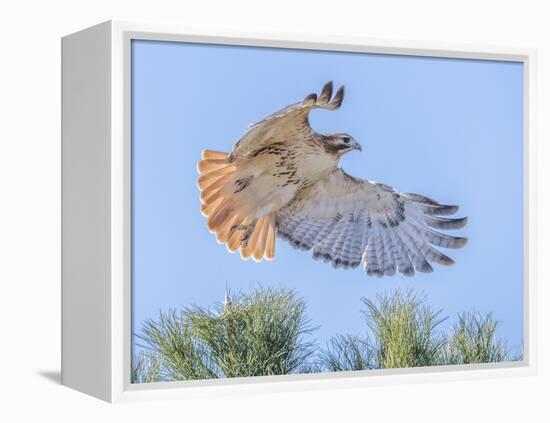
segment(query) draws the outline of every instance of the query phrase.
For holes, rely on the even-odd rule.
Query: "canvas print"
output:
[[[140,383],[439,366],[517,362],[523,360],[523,63],[496,61],[136,40],[132,42],[132,383]]]

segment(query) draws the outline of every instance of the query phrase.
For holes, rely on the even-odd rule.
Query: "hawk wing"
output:
[[[305,139],[313,135],[313,131],[310,127],[308,117],[311,110],[315,108],[321,108],[331,110],[339,108],[343,100],[344,94],[344,86],[340,87],[332,100],[333,82],[328,82],[323,88],[320,95],[314,94],[310,94],[301,102],[290,105],[271,115],[259,122],[252,125],[240,140],[234,145],[229,157],[230,162],[240,156],[247,156],[266,146],[277,143],[286,143],[301,142]]]
[[[434,247],[459,248],[465,245],[467,238],[450,236],[435,229],[459,229],[466,224],[467,218],[445,218],[440,216],[454,214],[459,206],[442,205],[426,197],[417,194],[403,193],[383,184],[354,178],[338,168],[322,180],[300,192],[293,202],[278,212],[276,222],[278,235],[289,242],[293,247],[304,250],[313,249],[313,257],[331,263],[336,268],[353,268],[362,263],[367,274],[376,276],[393,275],[396,270],[405,275],[414,275],[415,271],[432,272],[431,262],[447,265],[454,264],[453,260]]]

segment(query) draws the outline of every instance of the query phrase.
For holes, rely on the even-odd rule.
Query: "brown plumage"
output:
[[[454,229],[464,226],[466,219],[447,219],[439,216],[456,212],[457,206],[444,206],[424,196],[402,193],[388,186],[351,177],[338,168],[338,161],[343,154],[361,147],[350,135],[343,133],[325,135],[317,133],[310,127],[308,118],[310,111],[317,108],[332,110],[339,109],[345,93],[342,86],[332,98],[332,83],[328,82],[319,95],[310,94],[301,102],[291,105],[253,125],[235,145],[230,153],[208,150],[204,150],[198,164],[201,213],[206,216],[208,229],[232,252],[239,250],[243,259],[252,258],[257,261],[274,258],[276,235],[290,242],[293,247],[306,250],[313,249],[314,258],[331,262],[334,267],[354,267],[363,262],[366,273],[380,276],[393,274],[396,270],[407,275],[414,274],[414,270],[431,272],[430,262],[450,265],[453,261],[433,247],[460,248],[467,240],[436,232],[433,228]]]

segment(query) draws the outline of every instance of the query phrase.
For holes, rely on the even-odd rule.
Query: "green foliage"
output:
[[[217,378],[220,374],[214,363],[205,343],[195,335],[186,315],[186,310],[179,312],[171,309],[167,312],[161,312],[158,321],[150,320],[146,321],[140,338],[144,341],[151,352],[161,358],[162,362],[161,379],[166,380],[187,380]]]
[[[320,361],[327,371],[376,369],[387,368],[399,368],[438,365],[441,356],[440,351],[445,342],[443,336],[436,330],[444,318],[441,317],[441,311],[433,311],[426,303],[426,297],[421,297],[410,291],[403,292],[398,290],[392,294],[379,296],[374,301],[362,297],[365,308],[364,313],[368,329],[374,341],[370,341],[368,337],[364,338],[349,335],[335,337],[330,340],[326,349],[321,355]]]
[[[446,318],[428,305],[425,296],[420,296],[411,291],[398,291],[378,296],[373,300],[362,298],[367,334],[363,337],[352,335],[339,335],[331,338],[325,349],[316,352],[314,343],[306,340],[313,330],[306,315],[306,305],[293,291],[260,288],[245,294],[231,295],[227,293],[224,303],[218,303],[209,308],[192,307],[160,313],[159,320],[147,320],[140,336],[149,351],[134,358],[132,369],[132,383],[144,383],[165,380],[184,380],[273,375],[330,371],[328,372],[459,364],[497,362],[521,359],[511,356],[506,346],[496,335],[498,324],[490,314],[468,313],[459,314],[457,323],[445,334],[439,327]]]
[[[366,307],[365,314],[368,326],[372,333],[376,342],[376,368],[402,368],[434,365],[444,341],[442,337],[436,332],[437,327],[446,318],[441,318],[441,311],[433,311],[426,303],[426,296],[420,297],[411,291],[403,292],[397,290],[393,295],[377,296],[377,302],[361,298]]]
[[[496,337],[496,330],[498,326],[498,322],[494,320],[490,314],[484,316],[478,313],[469,312],[458,315],[458,323],[454,325],[448,337],[442,352],[442,361],[446,364],[459,364],[484,363],[508,361],[513,360],[506,345]]]
[[[166,380],[181,380],[287,374],[308,371],[308,361],[314,351],[312,343],[305,341],[304,337],[312,331],[305,313],[305,303],[296,297],[294,291],[267,289],[257,289],[248,294],[228,295],[224,304],[219,303],[210,309],[195,307],[186,308],[179,313],[174,310],[161,314],[158,321],[150,320],[146,322],[141,338],[153,352],[163,359],[162,378]]]
[[[363,312],[366,318],[369,334],[375,342],[370,342],[368,337],[363,338],[349,335],[333,337],[320,356],[321,367],[327,371],[403,368],[423,366],[497,362],[518,360],[522,357],[512,357],[507,347],[496,335],[498,324],[491,316],[478,313],[463,313],[458,316],[458,321],[446,335],[438,327],[447,318],[441,317],[441,311],[434,311],[426,303],[426,297],[417,295],[410,291],[404,292],[397,290],[393,294],[378,296],[376,301],[361,298],[366,308]]]
[[[158,355],[149,353],[142,352],[133,358],[132,362],[131,377],[131,383],[149,383],[161,381],[161,373],[162,363],[160,358]]]
[[[369,343],[368,339],[363,339],[357,336],[351,335],[340,335],[331,338],[325,350],[321,351],[319,358],[319,367],[330,372],[342,371],[365,370],[376,368],[376,349]]]
[[[305,313],[305,303],[297,298],[292,291],[266,289],[264,290],[255,290],[250,294],[231,297],[224,305],[218,305],[213,312],[200,308],[187,310],[186,315],[197,337],[205,343],[225,377],[233,377],[288,374],[299,371],[301,367],[313,353],[313,344],[303,341],[303,335],[311,333]]]

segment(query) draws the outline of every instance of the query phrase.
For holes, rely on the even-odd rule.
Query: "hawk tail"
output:
[[[209,150],[203,150],[202,155],[202,160],[198,162],[197,168],[200,175],[197,184],[201,194],[201,213],[208,218],[207,222],[208,228],[211,232],[216,234],[218,242],[226,245],[229,251],[234,252],[239,249],[241,257],[246,260],[251,257],[256,261],[273,259],[275,252],[275,220],[273,216],[269,215],[260,218],[254,222],[245,203],[237,201],[235,189],[227,189],[237,183],[236,191],[245,181],[238,179],[238,166],[233,162],[228,161],[228,153]],[[244,230],[249,224],[253,230],[248,234],[248,242],[243,244]]]

